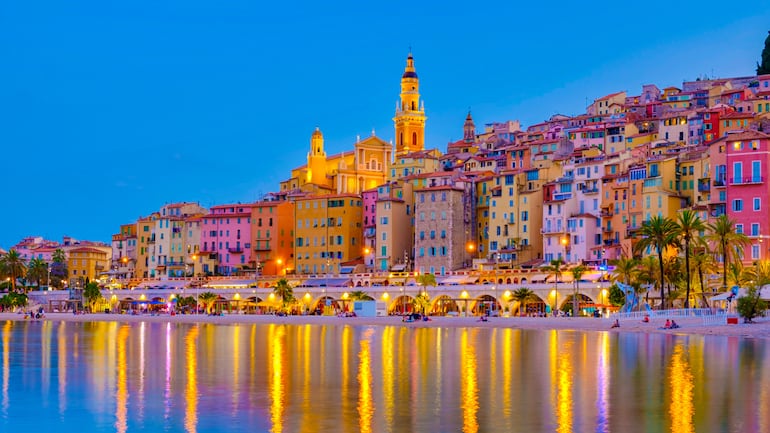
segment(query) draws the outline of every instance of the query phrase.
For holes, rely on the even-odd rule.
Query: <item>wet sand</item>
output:
[[[637,319],[621,319],[619,328],[610,328],[615,319],[599,318],[571,318],[491,317],[485,322],[475,317],[432,317],[430,321],[403,322],[400,316],[375,317],[299,316],[290,316],[227,314],[220,316],[196,315],[157,315],[91,314],[74,315],[70,313],[47,313],[42,320],[79,322],[98,321],[181,323],[201,323],[226,325],[235,324],[269,323],[286,324],[377,326],[398,326],[416,328],[460,328],[464,327],[529,329],[536,330],[557,330],[627,332],[733,336],[770,339],[770,318],[758,318],[754,324],[712,325],[704,325],[702,318],[677,318],[680,329],[670,330],[661,329],[665,322],[665,319],[653,319],[648,323],[644,323]],[[0,313],[0,320],[29,320],[19,313]]]

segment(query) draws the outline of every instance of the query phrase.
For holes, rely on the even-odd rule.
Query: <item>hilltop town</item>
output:
[[[49,262],[57,248],[66,251],[69,278],[111,281],[133,286],[148,278],[207,276],[412,272],[442,275],[463,269],[500,269],[533,268],[556,259],[604,269],[609,262],[632,255],[635,234],[653,215],[673,218],[684,209],[692,209],[705,222],[728,214],[738,231],[751,239],[742,259],[747,263],[770,257],[770,226],[763,203],[770,202],[767,169],[770,164],[770,75],[694,80],[663,89],[651,83],[635,91],[621,91],[597,98],[578,116],[553,115],[546,121],[524,127],[516,120],[489,123],[477,128],[470,111],[462,124],[463,138],[440,149],[425,146],[427,119],[414,57],[409,53],[401,80],[400,102],[394,112],[395,144],[374,135],[356,140],[349,151],[327,156],[322,130],[316,128],[309,136],[307,160],[292,170],[274,192],[253,203],[227,203],[205,208],[196,203],[172,203],[119,227],[110,245],[66,239],[62,243],[31,237],[12,247],[26,260],[37,258]]]

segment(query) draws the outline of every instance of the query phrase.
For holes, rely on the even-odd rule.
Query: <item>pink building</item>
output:
[[[376,248],[376,204],[378,196],[378,188],[363,191],[362,196],[364,207],[363,217],[364,241],[364,263],[367,269],[372,269],[374,265],[374,260]]]
[[[218,264],[214,270],[214,274],[225,275],[239,274],[249,268],[252,257],[252,251],[250,241],[251,237],[251,204],[226,204],[212,207],[209,214],[204,216],[201,228],[201,252],[216,254]]]
[[[770,225],[767,218],[770,201],[770,185],[767,174],[770,163],[770,135],[755,131],[729,134],[715,145],[724,145],[726,165],[726,202],[727,214],[736,224],[736,231],[744,233],[750,240],[750,245],[744,252],[744,263],[750,263],[757,260],[770,259]]]

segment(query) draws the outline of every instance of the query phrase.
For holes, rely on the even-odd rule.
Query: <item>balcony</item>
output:
[[[242,248],[240,247],[236,247],[232,248],[228,248],[229,253],[234,254],[241,254],[244,252]]]
[[[618,245],[620,244],[619,240],[615,239],[610,239],[612,240],[605,240],[603,241],[603,245],[608,247],[611,246]]]
[[[562,201],[567,200],[572,198],[572,193],[570,192],[566,192],[568,193],[554,193],[552,197],[552,201]]]
[[[254,251],[258,252],[263,251],[271,251],[271,249],[268,244],[264,244],[258,243],[257,244],[254,248]]]
[[[603,226],[602,229],[602,231],[606,233],[610,233],[613,232],[613,228],[610,226]]]
[[[600,215],[602,217],[611,217],[615,214],[614,213],[611,208],[607,208],[609,209],[602,209]]]
[[[565,230],[561,228],[541,228],[540,233],[543,234],[558,234],[565,233]]]
[[[185,266],[185,264],[183,262],[179,261],[168,261],[166,264],[167,267],[171,267],[180,268]]]
[[[709,192],[710,190],[710,185],[709,178],[703,178],[698,180],[698,192]]]
[[[156,240],[155,237],[156,236],[152,236],[148,238],[147,239],[147,243],[150,244],[154,244]]]
[[[583,193],[586,194],[592,194],[597,193],[599,192],[599,188],[596,186],[592,186],[582,190]]]
[[[747,177],[735,177],[731,178],[730,183],[732,185],[754,185],[763,183],[765,179],[763,176],[749,176]]]
[[[719,178],[721,179],[715,179],[713,183],[713,186],[718,187],[725,187],[726,185],[725,179],[723,178]]]

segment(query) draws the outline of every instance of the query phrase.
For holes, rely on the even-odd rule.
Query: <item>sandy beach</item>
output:
[[[42,320],[79,322],[100,321],[181,323],[232,324],[267,324],[271,323],[305,325],[399,326],[414,328],[443,328],[447,327],[506,328],[540,330],[559,330],[652,333],[707,335],[770,339],[770,318],[758,318],[754,324],[712,325],[703,325],[702,318],[686,318],[676,319],[681,328],[673,330],[661,329],[666,320],[656,319],[644,324],[639,320],[628,319],[620,321],[620,328],[611,328],[614,319],[598,318],[571,318],[491,317],[485,322],[475,317],[432,317],[430,321],[403,322],[400,316],[378,317],[297,316],[288,316],[229,314],[221,316],[195,315],[148,315],[90,314],[74,315],[70,313],[47,313]],[[0,313],[0,320],[30,321],[19,313]]]

